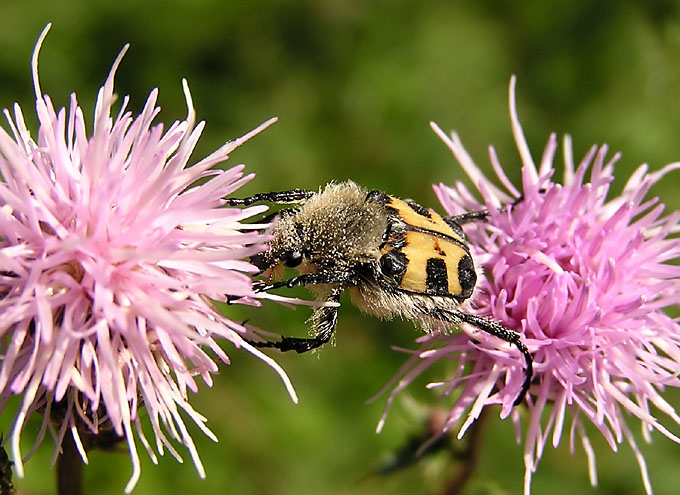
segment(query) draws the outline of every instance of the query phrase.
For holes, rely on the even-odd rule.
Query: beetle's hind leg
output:
[[[266,202],[279,203],[283,204],[304,202],[316,194],[314,191],[298,189],[276,192],[260,193],[244,198],[225,198],[226,204],[230,206],[247,206],[257,202]]]
[[[315,324],[315,333],[313,338],[282,337],[280,341],[273,341],[257,342],[249,341],[250,344],[259,347],[265,347],[276,348],[284,352],[293,350],[299,353],[307,352],[323,345],[331,339],[337,323],[338,305],[332,306],[323,306],[316,309],[312,318]],[[338,287],[332,289],[326,301],[333,303],[339,303],[342,289]]]
[[[525,372],[525,378],[519,393],[514,402],[514,405],[518,405],[523,401],[526,394],[530,387],[533,376],[533,359],[528,349],[522,340],[522,334],[513,330],[507,328],[498,322],[492,319],[466,313],[457,311],[447,311],[446,314],[439,314],[436,316],[444,321],[451,321],[455,323],[468,323],[515,346],[521,352],[524,357],[526,365]]]
[[[470,324],[515,346],[523,355],[526,363],[525,374],[525,378],[519,393],[513,404],[518,405],[523,401],[526,394],[530,387],[533,376],[533,359],[526,346],[521,339],[522,335],[518,332],[509,329],[494,320],[478,316],[460,312],[456,312],[456,316],[462,321]]]

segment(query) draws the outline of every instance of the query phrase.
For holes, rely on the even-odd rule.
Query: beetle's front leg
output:
[[[285,204],[290,203],[299,203],[307,200],[316,194],[314,191],[298,189],[294,190],[264,193],[259,193],[249,197],[243,198],[225,198],[226,204],[230,206],[237,206],[242,205],[247,206],[257,202],[268,202]]]
[[[291,288],[296,286],[300,286],[324,284],[331,284],[342,283],[340,284],[354,283],[356,276],[353,272],[346,272],[326,272],[303,274],[290,279],[269,284],[258,283],[252,284],[256,292],[264,292],[283,287]]]

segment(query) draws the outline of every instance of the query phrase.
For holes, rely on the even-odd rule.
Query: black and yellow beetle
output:
[[[254,257],[252,261],[264,274],[274,278],[279,267],[295,267],[300,274],[288,280],[259,285],[257,290],[266,291],[281,287],[307,286],[319,300],[338,303],[342,292],[349,289],[353,303],[363,312],[390,320],[397,316],[414,322],[428,331],[440,328],[446,323],[457,325],[467,323],[515,345],[524,356],[526,363],[525,380],[515,402],[519,404],[523,399],[532,379],[532,359],[518,332],[506,328],[496,321],[459,311],[461,303],[472,296],[477,278],[473,262],[461,225],[486,218],[486,212],[472,212],[458,216],[444,217],[409,200],[402,200],[377,190],[367,192],[352,181],[328,185],[320,192],[297,190],[257,194],[248,198],[226,200],[228,205],[247,205],[262,201],[287,204],[300,203],[300,207],[278,211],[272,218],[271,239],[268,251]],[[313,338],[282,337],[281,341],[255,343],[263,347],[274,347],[284,351],[293,350],[302,353],[323,345],[330,339],[336,326],[338,306],[317,307],[312,318],[315,329]]]

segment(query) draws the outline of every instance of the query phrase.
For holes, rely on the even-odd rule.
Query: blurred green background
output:
[[[274,115],[280,122],[232,154],[231,164],[243,162],[258,176],[241,193],[302,187],[315,189],[329,181],[348,179],[435,207],[432,182],[452,183],[462,173],[427,124],[432,119],[445,129],[457,129],[476,162],[487,166],[486,146],[493,142],[511,178],[518,179],[518,162],[507,115],[507,86],[511,74],[517,74],[519,113],[535,157],[539,157],[549,132],[572,133],[577,159],[594,143],[607,143],[624,154],[618,166],[619,184],[639,163],[648,162],[653,170],[680,157],[680,11],[675,1],[660,1],[444,2],[310,0],[304,1],[72,1],[0,1],[0,107],[19,102],[34,126],[30,57],[37,36],[47,22],[55,23],[40,54],[41,87],[59,105],[67,104],[70,93],[76,91],[87,116],[92,114],[95,95],[123,43],[132,45],[117,74],[117,94],[131,94],[131,108],[140,109],[152,87],[160,87],[161,121],[168,123],[186,116],[180,78],[188,78],[199,119],[209,123],[194,157],[199,158]],[[382,434],[374,434],[386,397],[364,404],[396,371],[405,358],[389,346],[413,347],[414,330],[409,324],[371,320],[347,305],[341,311],[336,344],[314,355],[284,355],[278,359],[295,383],[301,402],[293,406],[275,374],[256,358],[228,348],[233,366],[224,366],[212,389],[205,387],[190,402],[205,415],[220,441],[214,444],[192,429],[208,473],[207,480],[199,480],[187,455],[182,466],[166,454],[155,467],[142,452],[143,472],[135,493],[380,494],[437,493],[457,467],[444,452],[387,478],[373,474],[380,461],[421,430],[425,414],[417,405],[437,404],[435,395],[423,390],[424,379],[408,390],[411,401],[397,401]],[[591,436],[598,454],[599,488],[589,486],[586,459],[579,444],[571,456],[566,435],[559,449],[548,448],[533,480],[534,494],[637,494],[643,491],[634,457],[625,445],[615,456],[595,433]],[[481,462],[464,494],[521,494],[523,473],[522,448],[516,444],[511,423],[498,421],[495,409],[486,425]],[[127,454],[92,453],[86,476],[86,493],[121,494],[131,471]],[[656,494],[676,493],[680,482],[680,447],[655,434],[653,445],[643,445]],[[263,310],[234,309],[233,317],[282,334],[305,335],[306,309],[293,311],[270,304]],[[53,474],[47,471],[52,448],[49,439],[27,466],[26,479],[16,481],[20,494],[54,493]],[[680,208],[677,175],[654,190],[674,209]],[[37,420],[25,430],[25,451],[38,426]],[[446,368],[433,370],[432,380],[446,377]],[[3,432],[12,417],[3,414]],[[676,393],[668,400],[680,404]]]

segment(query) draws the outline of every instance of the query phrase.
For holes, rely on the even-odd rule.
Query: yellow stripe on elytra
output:
[[[463,248],[452,242],[425,232],[415,231],[407,231],[405,237],[405,246],[399,250],[406,256],[408,262],[406,271],[400,284],[401,288],[419,293],[427,293],[427,261],[431,258],[443,259],[447,269],[448,293],[452,295],[460,295],[462,290],[458,276],[458,264],[460,259],[467,254]]]
[[[431,216],[429,219],[413,210],[407,203],[397,198],[389,196],[390,201],[386,206],[393,208],[398,214],[404,223],[413,227],[428,230],[446,235],[461,242],[466,241],[448,225],[439,214],[431,210],[428,210]]]

